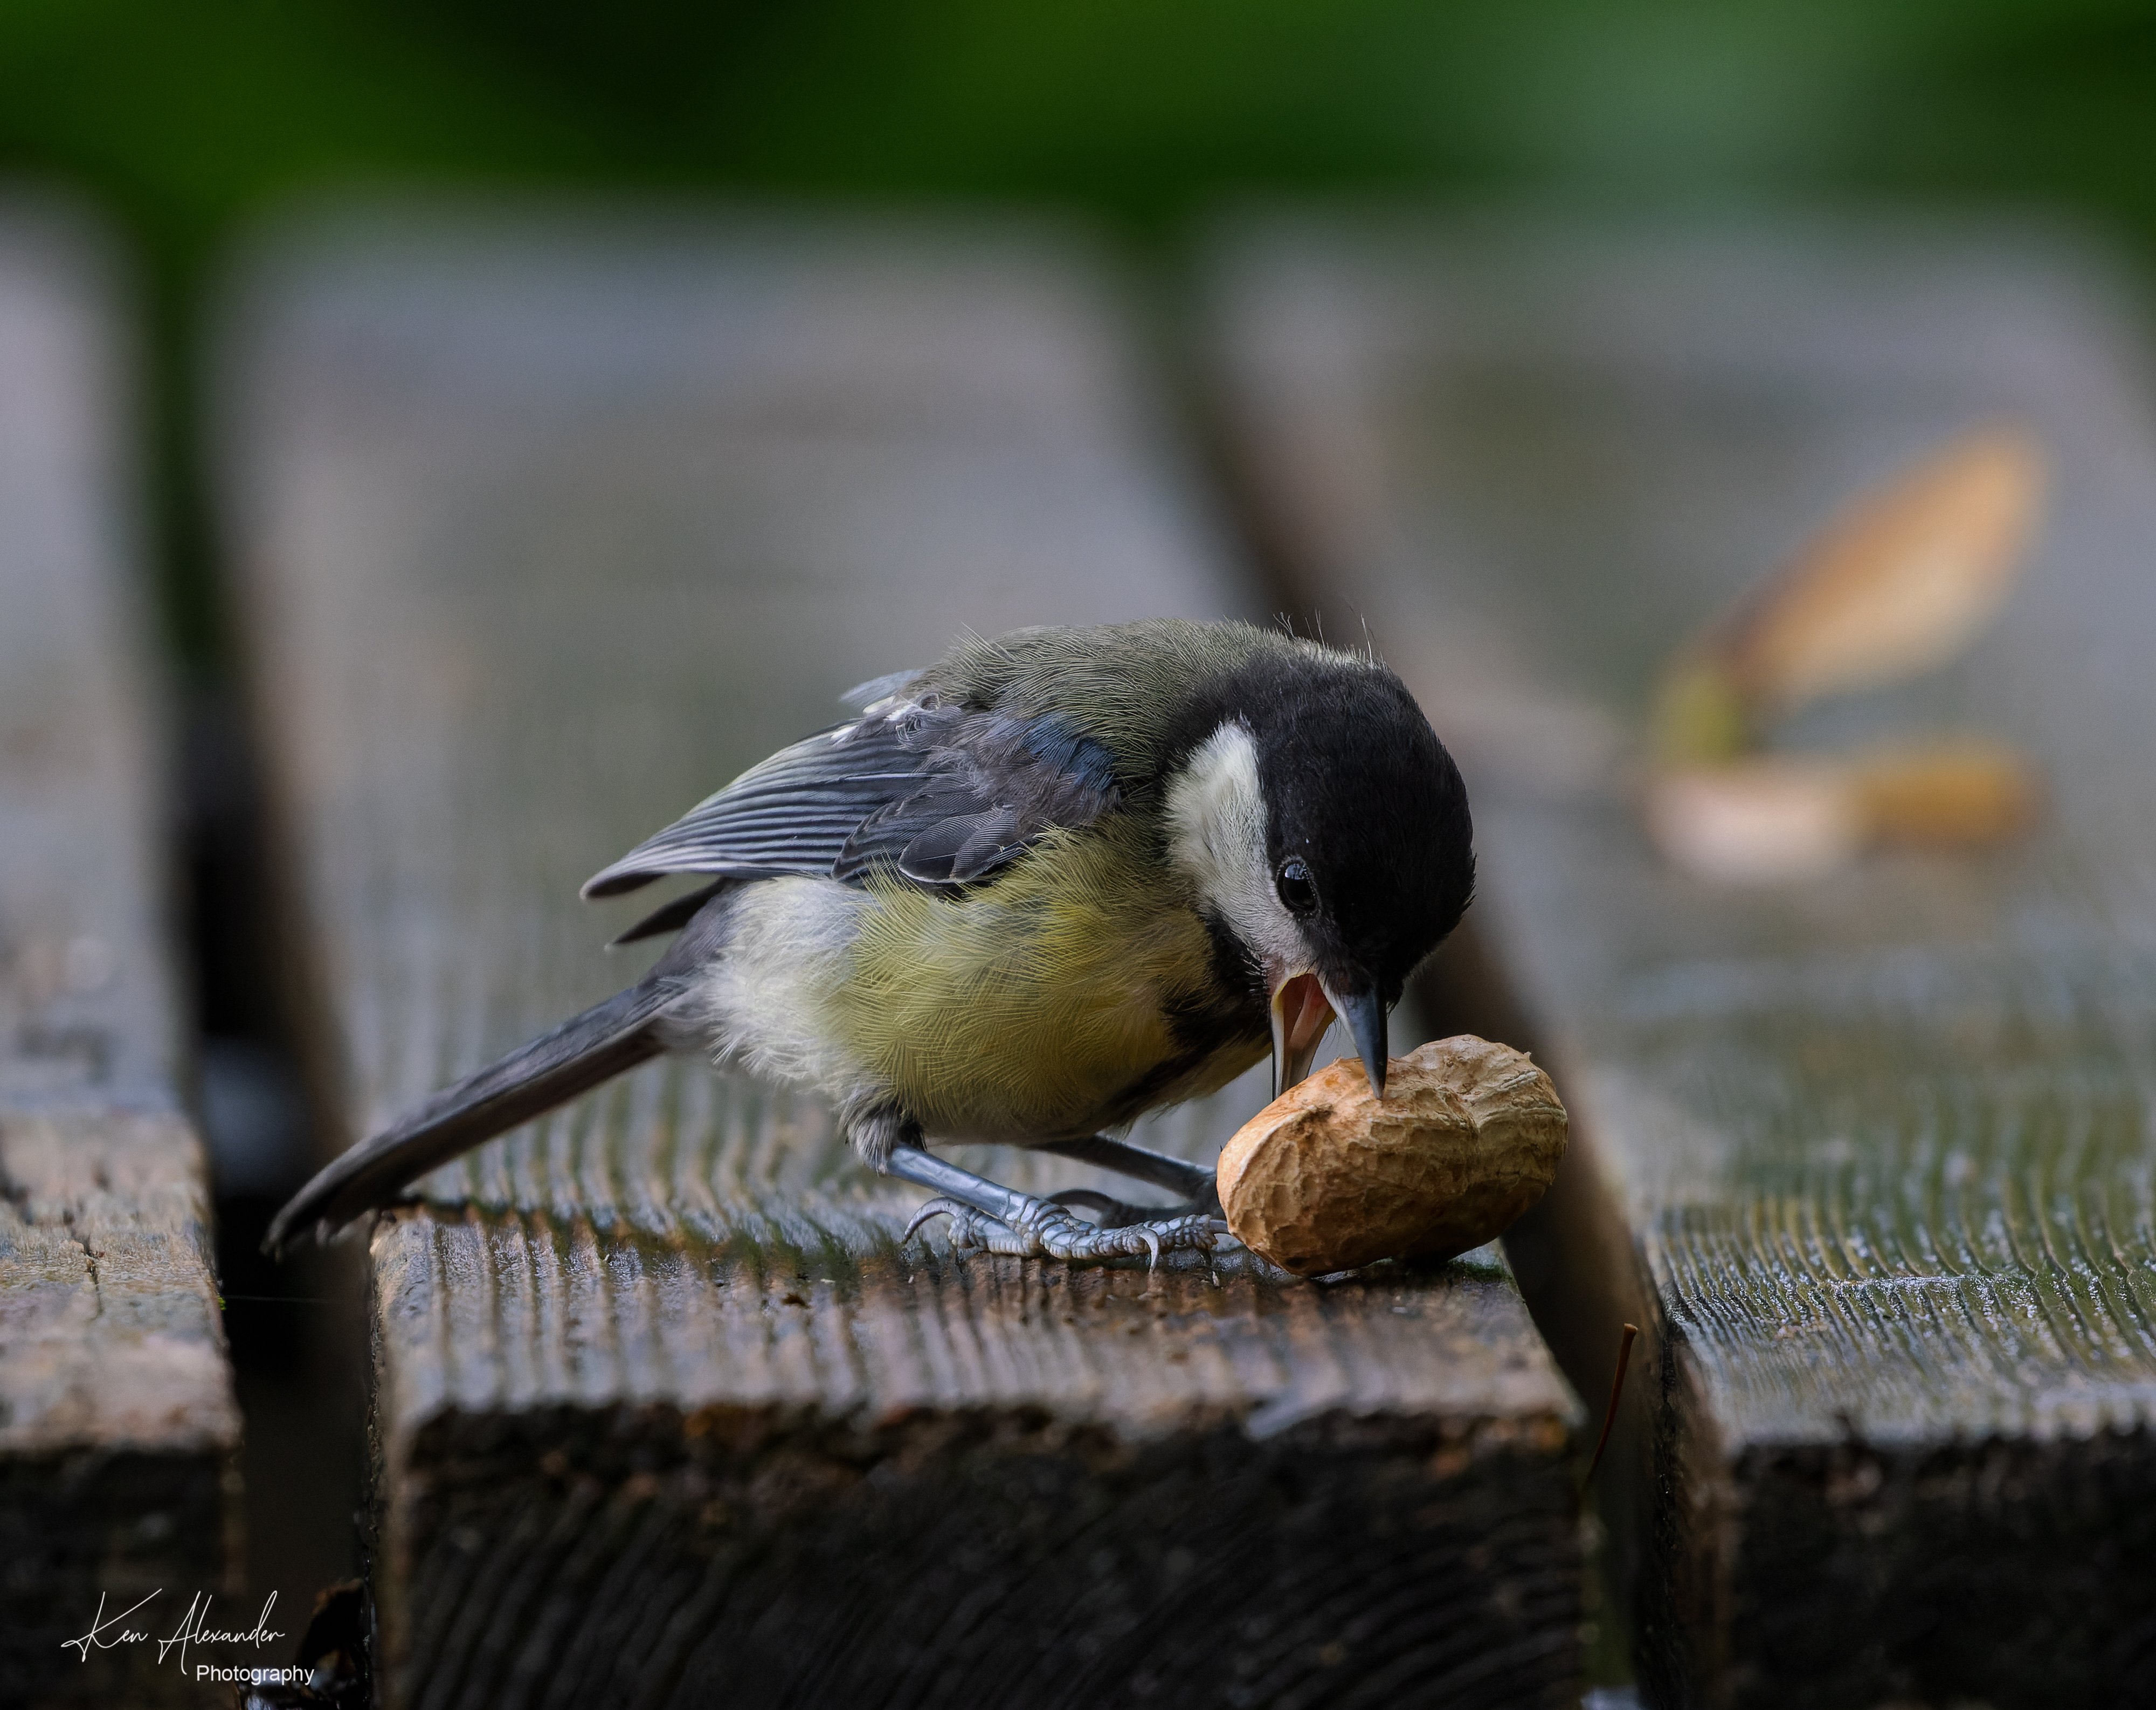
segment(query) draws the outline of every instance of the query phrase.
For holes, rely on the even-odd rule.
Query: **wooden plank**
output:
[[[17,201],[0,208],[0,1702],[191,1702],[185,1676],[139,1645],[80,1658],[60,1646],[91,1626],[102,1594],[111,1613],[162,1589],[167,1631],[194,1590],[219,1591],[234,1555],[239,1423],[216,1303],[203,1154],[176,1091],[181,1041],[165,937],[146,655],[135,607],[142,592],[133,514],[131,404],[106,254],[95,237],[61,209]]]
[[[2142,1695],[2156,1651],[2156,1332],[2148,1041],[2156,1011],[2148,755],[2156,704],[2143,655],[2156,624],[2156,459],[2143,344],[2103,260],[2044,234],[1879,224],[1635,233],[1370,218],[1255,223],[1224,241],[1214,280],[1219,370],[1252,475],[1303,571],[1362,614],[1464,757],[1482,850],[1479,942],[1575,1112],[1575,1151],[1548,1219],[1516,1246],[1522,1277],[1549,1278],[1537,1316],[1591,1351],[1615,1311],[1640,1300],[1663,1337],[1644,1566],[1640,1661],[1659,1702],[1751,1705],[1981,1701],[1995,1706],[2126,1702]],[[2036,835],[1986,855],[1881,855],[1830,880],[1748,891],[1682,878],[1650,850],[1633,799],[1650,684],[1671,650],[1861,490],[1960,431],[2003,417],[2031,425],[2056,463],[2055,503],[2027,578],[1991,636],[1934,680],[1809,714],[1790,741],[1837,745],[1925,728],[1970,727],[2023,745],[2041,765],[2053,799]]]
[[[1225,1703],[1558,1703],[1575,1691],[1578,1576],[1568,1445],[1576,1406],[1493,1263],[1286,1287],[1245,1265],[1076,1272],[896,1244],[916,1194],[866,1175],[814,1107],[688,1063],[657,1064],[441,1172],[373,1235],[382,1666],[394,1704],[1092,1702],[1106,1693]],[[1174,456],[1097,255],[1065,234],[1018,226],[744,218],[645,223],[374,214],[285,233],[234,310],[228,469],[296,885],[351,1133],[633,977],[642,960],[597,947],[629,915],[581,910],[578,882],[747,763],[832,718],[839,690],[939,652],[958,628],[1241,611],[1246,597]],[[1262,1096],[1247,1085],[1153,1132],[1162,1146],[1212,1148]],[[1098,1179],[1055,1160],[995,1158],[1005,1177],[1039,1189]]]

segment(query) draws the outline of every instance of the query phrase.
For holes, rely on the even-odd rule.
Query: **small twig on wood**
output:
[[[1622,1327],[1620,1343],[1611,1391],[1599,1436],[1581,1487],[1582,1497],[1591,1485],[1604,1451],[1614,1423],[1628,1369],[1630,1356],[1639,1332],[1637,1326],[1627,1322]]]

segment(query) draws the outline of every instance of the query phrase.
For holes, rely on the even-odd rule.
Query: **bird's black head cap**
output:
[[[1409,973],[1456,926],[1471,898],[1475,873],[1471,823],[1465,784],[1456,765],[1399,676],[1381,664],[1327,649],[1302,647],[1261,655],[1208,686],[1206,715],[1239,719],[1251,732],[1267,816],[1268,859],[1282,899],[1300,918],[1328,984],[1337,991],[1373,990],[1387,1007],[1398,1000]]]

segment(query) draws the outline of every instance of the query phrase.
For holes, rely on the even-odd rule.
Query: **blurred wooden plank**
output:
[[[212,1278],[204,1158],[177,1096],[178,1021],[166,943],[147,653],[141,629],[131,397],[106,254],[94,236],[59,208],[16,201],[0,208],[0,1702],[192,1702],[184,1677],[142,1645],[80,1658],[60,1646],[90,1628],[103,1594],[112,1613],[160,1589],[161,1632],[177,1620],[193,1591],[222,1589],[236,1517],[238,1419]]]
[[[2103,260],[2046,234],[1876,224],[1656,233],[1375,218],[1255,223],[1223,243],[1213,300],[1228,410],[1287,550],[1405,672],[1469,771],[1482,856],[1478,944],[1576,1113],[1567,1179],[1513,1250],[1577,1381],[1618,1312],[1640,1302],[1664,1338],[1644,1543],[1641,1659],[1660,1702],[1756,1705],[1980,1701],[1999,1707],[2133,1701],[2156,1664],[2156,1168],[2148,1067],[2156,1016],[2156,797],[2147,786],[2156,696],[2145,654],[2156,627],[2156,449],[2137,320]],[[2038,835],[1981,857],[1880,856],[1834,880],[1759,890],[1719,890],[1671,871],[1645,845],[1631,800],[1651,679],[1671,649],[1859,490],[1956,433],[2002,416],[2030,424],[2056,460],[2056,499],[2030,574],[1989,639],[1934,680],[1809,714],[1792,739],[1824,745],[1964,724],[2026,746],[2055,797]]]
[[[1094,1704],[1106,1694],[1220,1703],[1558,1703],[1575,1692],[1578,1566],[1568,1446],[1576,1409],[1502,1271],[1488,1264],[1283,1288],[1240,1263],[1147,1274],[968,1261],[895,1245],[916,1195],[861,1172],[816,1108],[679,1062],[655,1066],[444,1171],[373,1235],[382,1657],[393,1703]],[[749,762],[834,716],[839,691],[939,652],[958,628],[1242,611],[1246,598],[1175,459],[1098,257],[1050,229],[868,221],[482,219],[376,213],[289,230],[267,248],[230,317],[228,463],[270,744],[328,1047],[352,1132],[632,977],[642,961],[598,948],[631,914],[580,908],[579,881]],[[1157,1132],[1157,1144],[1211,1149],[1263,1096],[1247,1085]],[[996,1168],[1040,1188],[1091,1179],[1074,1165],[998,1155]]]

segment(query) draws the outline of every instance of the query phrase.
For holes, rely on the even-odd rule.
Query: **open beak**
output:
[[[1273,1041],[1273,1094],[1276,1098],[1306,1077],[1317,1049],[1334,1018],[1334,1011],[1327,994],[1316,973],[1306,972],[1291,975],[1276,983],[1270,1005]]]
[[[1389,1060],[1388,1010],[1373,989],[1340,994],[1328,989],[1314,973],[1303,972],[1284,978],[1275,985],[1271,1002],[1275,1098],[1306,1078],[1316,1051],[1336,1015],[1348,1024],[1371,1086],[1380,1099],[1383,1097]]]
[[[1385,1091],[1389,1059],[1389,1019],[1385,1005],[1373,988],[1355,992],[1326,994],[1330,1007],[1349,1025],[1372,1089],[1381,1101]]]

